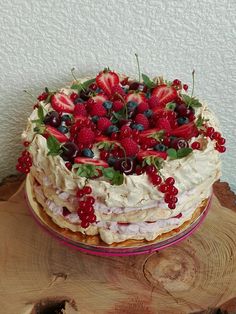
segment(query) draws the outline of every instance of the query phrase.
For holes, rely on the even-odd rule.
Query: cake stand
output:
[[[158,237],[154,240],[149,242],[144,240],[127,240],[123,242],[110,245],[107,244],[102,241],[99,236],[86,236],[79,233],[75,233],[69,230],[63,229],[56,225],[52,220],[45,212],[40,204],[36,201],[30,183],[29,174],[26,179],[25,196],[30,212],[40,226],[52,236],[58,240],[63,244],[83,252],[90,254],[104,256],[123,256],[145,254],[149,254],[155,251],[158,251],[181,242],[188,237],[198,228],[205,218],[209,209],[211,201],[211,196],[201,204],[190,221],[184,223],[181,227],[171,231]]]

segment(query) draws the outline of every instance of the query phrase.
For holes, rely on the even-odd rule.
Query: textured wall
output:
[[[191,70],[196,68],[196,95],[209,103],[218,115],[228,143],[228,151],[223,157],[223,179],[228,181],[236,192],[236,178],[235,161],[236,151],[235,138],[236,134],[235,113],[235,67],[236,30],[235,23],[236,5],[234,0],[176,1],[112,0],[108,1],[100,0],[92,1],[70,0],[59,1],[49,0],[13,0],[8,3],[1,1],[0,20],[1,31],[0,36],[0,130],[0,178],[15,172],[14,168],[17,156],[21,149],[20,143],[20,135],[32,105],[32,99],[21,90],[26,89],[36,96],[45,86],[58,87],[71,79],[70,70],[75,65],[80,75],[95,73],[106,65],[121,72],[125,71],[131,75],[136,73],[135,52],[139,54],[142,71],[153,76],[161,74],[170,79],[178,78],[187,83],[191,83]]]

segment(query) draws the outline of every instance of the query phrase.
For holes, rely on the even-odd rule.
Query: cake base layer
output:
[[[29,202],[34,214],[39,221],[49,230],[62,239],[68,239],[70,243],[93,247],[94,248],[98,247],[111,248],[141,248],[148,245],[159,244],[171,242],[171,239],[175,238],[179,235],[187,233],[192,227],[194,228],[198,223],[202,216],[209,202],[209,199],[202,201],[200,205],[196,209],[191,217],[180,226],[171,230],[171,231],[158,235],[153,241],[149,241],[142,239],[130,239],[117,243],[108,244],[102,241],[100,235],[85,235],[80,232],[74,232],[65,227],[61,228],[60,225],[64,225],[64,221],[61,221],[52,217],[45,210],[38,200],[37,201],[34,192],[33,194],[32,186],[28,175],[26,187],[26,191]]]

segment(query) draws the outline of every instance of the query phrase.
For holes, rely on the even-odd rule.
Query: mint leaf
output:
[[[102,141],[104,142],[100,142],[96,143],[97,148],[100,149],[110,150],[114,148],[115,142],[109,141],[110,142],[106,141]]]
[[[190,106],[194,108],[194,107],[197,108],[202,106],[202,105],[199,101],[199,100],[194,97],[190,97],[190,96],[185,94],[181,96],[183,97],[182,98],[187,106]]]
[[[181,158],[185,157],[191,153],[193,151],[192,148],[186,147],[187,148],[182,148],[177,151],[177,158]]]
[[[94,78],[89,80],[88,80],[82,83],[77,82],[73,83],[71,87],[69,88],[74,89],[78,90],[79,93],[82,90],[86,90],[92,83],[96,81],[96,78]]]
[[[155,156],[148,156],[143,159],[143,168],[146,165],[154,165],[158,171],[159,170],[162,168],[163,160],[164,162],[163,158],[162,158]]]
[[[75,164],[74,163],[73,168],[77,168],[77,175],[82,177],[91,178],[97,177],[99,175],[99,171],[98,170],[102,168],[101,166],[97,166],[88,164]]]
[[[175,103],[171,102],[166,104],[166,109],[174,111],[173,110],[175,109],[176,105]]]
[[[150,89],[155,87],[156,85],[147,75],[143,74],[142,73],[142,78],[145,85],[149,88],[150,88]]]
[[[208,121],[210,120],[208,119],[206,119],[200,115],[199,115],[195,123],[195,124],[198,129],[204,129],[203,124]]]
[[[177,151],[173,148],[169,148],[167,151],[168,156],[172,159],[177,159],[178,158],[177,155]]]
[[[103,171],[103,176],[107,178],[110,182],[111,180],[111,184],[115,185],[119,185],[123,184],[124,177],[123,174],[118,171],[114,170],[114,169],[110,167],[108,168],[103,168],[102,173]]]
[[[60,143],[54,136],[50,135],[47,139],[47,143],[48,151],[49,149],[48,155],[52,155],[54,156],[59,155],[62,151]]]

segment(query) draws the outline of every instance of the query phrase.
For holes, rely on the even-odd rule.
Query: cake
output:
[[[37,99],[22,137],[22,142],[25,147],[18,161],[17,170],[28,175],[35,200],[52,222],[61,228],[86,237],[96,236],[108,245],[129,240],[152,241],[163,235],[179,229],[196,218],[197,212],[210,198],[213,184],[220,176],[220,161],[219,154],[225,151],[225,140],[221,135],[216,117],[205,104],[188,92],[188,86],[177,79],[168,82],[161,77],[151,79],[142,73],[142,79],[135,80],[123,75],[119,75],[109,69],[104,69],[94,78],[75,79],[71,84],[56,91],[51,91],[47,88]]]

